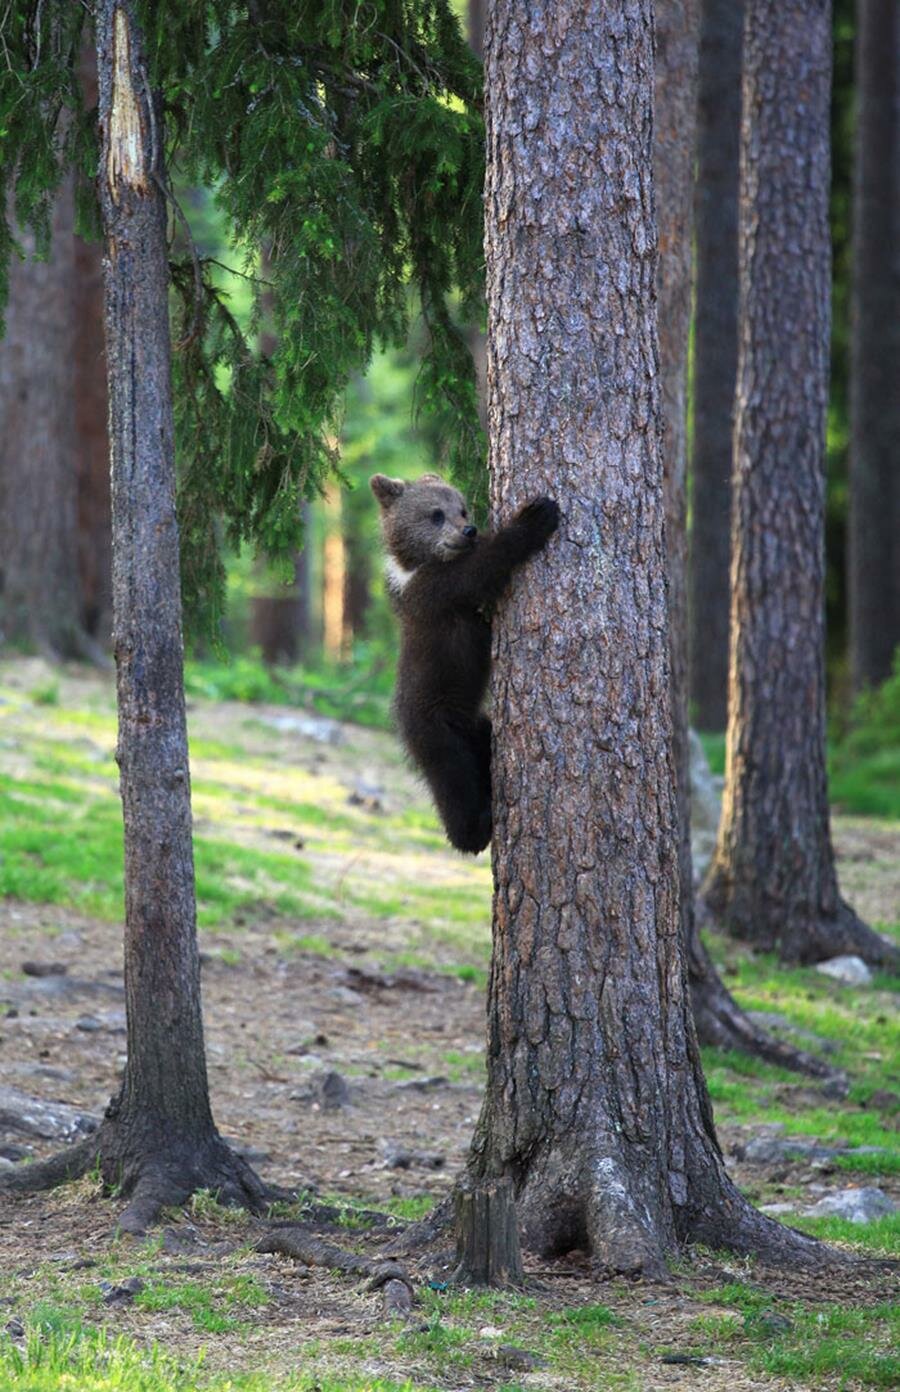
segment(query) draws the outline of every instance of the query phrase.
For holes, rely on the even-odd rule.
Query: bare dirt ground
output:
[[[379,1299],[357,1281],[251,1250],[259,1227],[245,1215],[233,1222],[212,1206],[173,1216],[151,1248],[113,1237],[117,1204],[88,1179],[50,1194],[2,1201],[0,1216],[0,1325],[39,1295],[81,1301],[84,1317],[190,1356],[204,1345],[209,1369],[356,1369],[371,1377],[412,1378],[417,1387],[638,1388],[777,1388],[801,1385],[776,1375],[747,1373],[743,1360],[727,1354],[710,1365],[663,1365],[661,1350],[691,1350],[698,1317],[725,1313],[698,1299],[703,1290],[740,1279],[766,1286],[773,1300],[868,1303],[887,1297],[889,1276],[874,1266],[839,1274],[765,1273],[745,1262],[699,1252],[685,1259],[671,1285],[596,1284],[577,1257],[532,1274],[528,1301],[507,1309],[501,1298],[473,1315],[474,1354],[445,1360],[424,1329],[401,1346],[383,1338]],[[446,938],[429,945],[429,966],[397,967],[404,924],[349,907],[344,917],[291,923],[261,906],[256,916],[202,933],[204,1003],[212,1100],[219,1127],[271,1182],[413,1215],[448,1193],[464,1159],[480,1104],[484,1014],[484,978],[459,979],[459,950]],[[121,926],[56,906],[8,900],[0,902],[0,1084],[98,1116],[117,1086],[126,1044],[121,981]],[[264,1293],[259,1307],[223,1328],[200,1327],[184,1301],[169,1308],[98,1304],[98,1282],[129,1271],[170,1282],[209,1282],[221,1295],[234,1276],[250,1276]],[[498,1322],[525,1346],[555,1313],[600,1301],[620,1319],[598,1341],[595,1374],[574,1360],[570,1371],[517,1368],[497,1352]],[[862,822],[842,822],[837,835],[844,886],[861,912],[885,919],[900,901],[900,836]],[[269,729],[263,743],[285,778],[305,760],[346,789],[359,765],[359,749],[305,742],[293,731],[276,738]],[[422,802],[387,736],[359,731],[365,766],[377,766],[402,807]],[[420,858],[400,847],[414,875],[484,891],[488,872],[434,848]],[[821,1170],[783,1161],[762,1170],[731,1161],[737,1181],[754,1193],[821,1180]],[[59,1148],[59,1140],[6,1125],[0,1109],[0,1136],[9,1156],[44,1156]],[[203,712],[203,736],[227,738],[247,720],[247,707],[222,707]],[[369,1232],[350,1215],[331,1238],[374,1255],[391,1230]],[[759,1126],[722,1125],[720,1139],[728,1155]],[[248,830],[248,842],[280,834],[275,813],[269,825]],[[343,862],[324,847],[310,851],[339,876]],[[22,971],[24,962],[62,969],[44,976]],[[292,930],[314,950],[284,946]],[[255,709],[255,719],[285,714]]]

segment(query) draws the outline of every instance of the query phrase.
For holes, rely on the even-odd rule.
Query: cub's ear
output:
[[[376,474],[370,478],[370,485],[375,496],[383,510],[388,510],[394,504],[404,491],[406,486],[403,480],[389,478],[382,474]]]

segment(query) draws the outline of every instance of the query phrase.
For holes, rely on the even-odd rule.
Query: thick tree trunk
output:
[[[830,261],[828,214],[831,9],[820,0],[748,0],[745,32],[740,221],[741,315],[735,451],[729,714],[724,805],[717,850],[704,891],[711,914],[730,932],[791,961],[807,962],[854,951],[874,962],[888,962],[891,952],[881,938],[861,923],[839,896],[830,834],[825,757],[824,590],[825,420],[828,378]]]
[[[716,1142],[692,1024],[679,932],[679,881],[669,708],[664,532],[656,386],[655,241],[651,171],[653,55],[651,0],[563,0],[524,11],[511,0],[495,0],[488,22],[486,248],[488,270],[491,503],[497,520],[535,494],[556,494],[563,512],[560,533],[517,577],[494,622],[494,956],[490,986],[487,1091],[468,1166],[473,1183],[509,1175],[513,1179],[524,1245],[544,1255],[587,1246],[599,1268],[656,1272],[681,1239],[809,1257],[814,1244],[757,1215],[728,1180]]]
[[[695,1020],[700,1043],[742,1049],[801,1071],[827,1076],[833,1071],[822,1061],[771,1038],[755,1027],[722,983],[701,940],[695,911],[690,832],[690,771],[688,705],[688,646],[686,532],[686,402],[687,362],[691,301],[693,172],[696,117],[698,29],[698,0],[676,0],[657,12],[654,143],[654,172],[659,231],[658,292],[660,381],[663,429],[662,457],[666,521],[673,759],[675,771],[681,923]]]
[[[28,260],[12,258],[5,338],[0,345],[0,637],[31,646],[52,658],[84,655],[88,646],[81,622],[76,561],[76,499],[75,388],[77,355],[72,312],[72,290],[74,273],[73,180],[67,176],[59,187],[53,211],[51,249],[47,261],[33,261],[34,237],[28,230],[19,233]]]
[[[890,674],[894,651],[900,643],[900,11],[890,0],[857,0],[856,76],[857,112],[855,148],[851,344],[851,426],[848,590],[849,594],[851,670],[854,691],[877,684]]]
[[[161,184],[162,113],[154,94],[146,89],[139,34],[131,4],[105,0],[96,9],[102,143],[99,184],[105,236],[106,343],[109,376],[113,538],[114,645],[119,713],[118,757],[124,814],[126,907],[125,956],[128,1056],[120,1094],[109,1107],[97,1140],[104,1178],[132,1199],[121,1225],[139,1231],[165,1204],[181,1201],[201,1185],[248,1204],[260,1201],[262,1189],[252,1172],[226,1148],[215,1130],[209,1104],[200,1000],[199,962],[196,939],[189,769],[185,716],[171,391],[165,198]]]
[[[696,203],[696,297],[694,357],[694,418],[692,450],[692,522],[690,568],[690,611],[691,693],[697,726],[703,730],[725,730],[727,715],[731,474],[733,415],[737,359],[737,320],[738,298],[737,236],[743,0],[702,0],[699,80]]]

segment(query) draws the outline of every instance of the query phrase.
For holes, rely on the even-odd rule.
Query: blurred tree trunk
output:
[[[692,516],[690,566],[690,684],[696,724],[701,730],[724,731],[727,718],[731,469],[737,350],[738,275],[737,237],[743,0],[701,0],[696,201],[696,299],[694,341],[694,413],[692,455]]]
[[[697,82],[698,0],[675,0],[657,12],[654,141],[654,177],[659,230],[658,288],[663,480],[666,520],[673,755],[676,791],[681,923],[695,1020],[701,1043],[737,1048],[802,1071],[825,1075],[831,1072],[827,1064],[807,1054],[799,1052],[759,1031],[725,988],[701,940],[695,912],[690,830],[690,762],[688,732],[688,633],[686,583],[686,404],[687,360],[691,306],[692,216]]]
[[[73,225],[74,214],[73,179],[67,176],[57,193],[52,216],[52,241],[47,261],[34,261],[35,241],[31,232],[18,233],[27,259],[12,258],[5,338],[0,345],[0,551],[0,631],[6,640],[29,645],[52,659],[87,655],[89,648],[81,620],[79,587],[76,581],[77,532],[75,388],[78,358],[72,312],[72,296],[75,271]]]
[[[716,1141],[695,1038],[678,929],[679,885],[669,706],[664,530],[656,386],[655,233],[651,168],[653,53],[651,0],[565,0],[525,12],[511,0],[495,0],[488,19],[486,245],[488,277],[491,504],[495,523],[535,494],[557,495],[563,512],[560,531],[514,580],[494,625],[494,954],[490,988],[486,1095],[468,1166],[474,1187],[507,1175],[513,1180],[525,1246],[546,1256],[586,1247],[601,1270],[658,1272],[681,1239],[808,1259],[814,1245],[755,1213],[727,1178]]]
[[[900,10],[888,0],[858,0],[855,74],[857,99],[854,187],[851,347],[851,421],[849,537],[849,577],[851,673],[854,692],[881,682],[889,675],[895,648],[900,644]]]
[[[76,325],[77,351],[73,359],[75,428],[74,441],[77,482],[77,550],[81,609],[86,630],[105,651],[110,646],[112,633],[111,514],[107,420],[108,407],[103,318],[102,250],[99,244],[74,238],[74,286],[71,303]]]
[[[332,484],[327,487],[323,506],[325,526],[323,544],[322,577],[322,625],[324,653],[331,662],[340,662],[346,654],[345,642],[346,638],[345,608],[346,592],[346,558],[342,517],[343,502],[339,486]]]
[[[830,833],[825,756],[824,582],[825,433],[828,380],[830,279],[829,194],[830,7],[819,0],[746,0],[739,248],[741,295],[734,487],[730,681],[725,794],[717,850],[704,891],[709,910],[729,932],[790,961],[809,962],[852,951],[873,962],[886,962],[894,954],[839,896]]]

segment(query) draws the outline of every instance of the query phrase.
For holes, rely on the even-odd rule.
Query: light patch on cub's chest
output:
[[[385,575],[389,589],[396,594],[402,594],[416,572],[416,568],[408,569],[402,566],[393,556],[389,556],[385,563]]]

